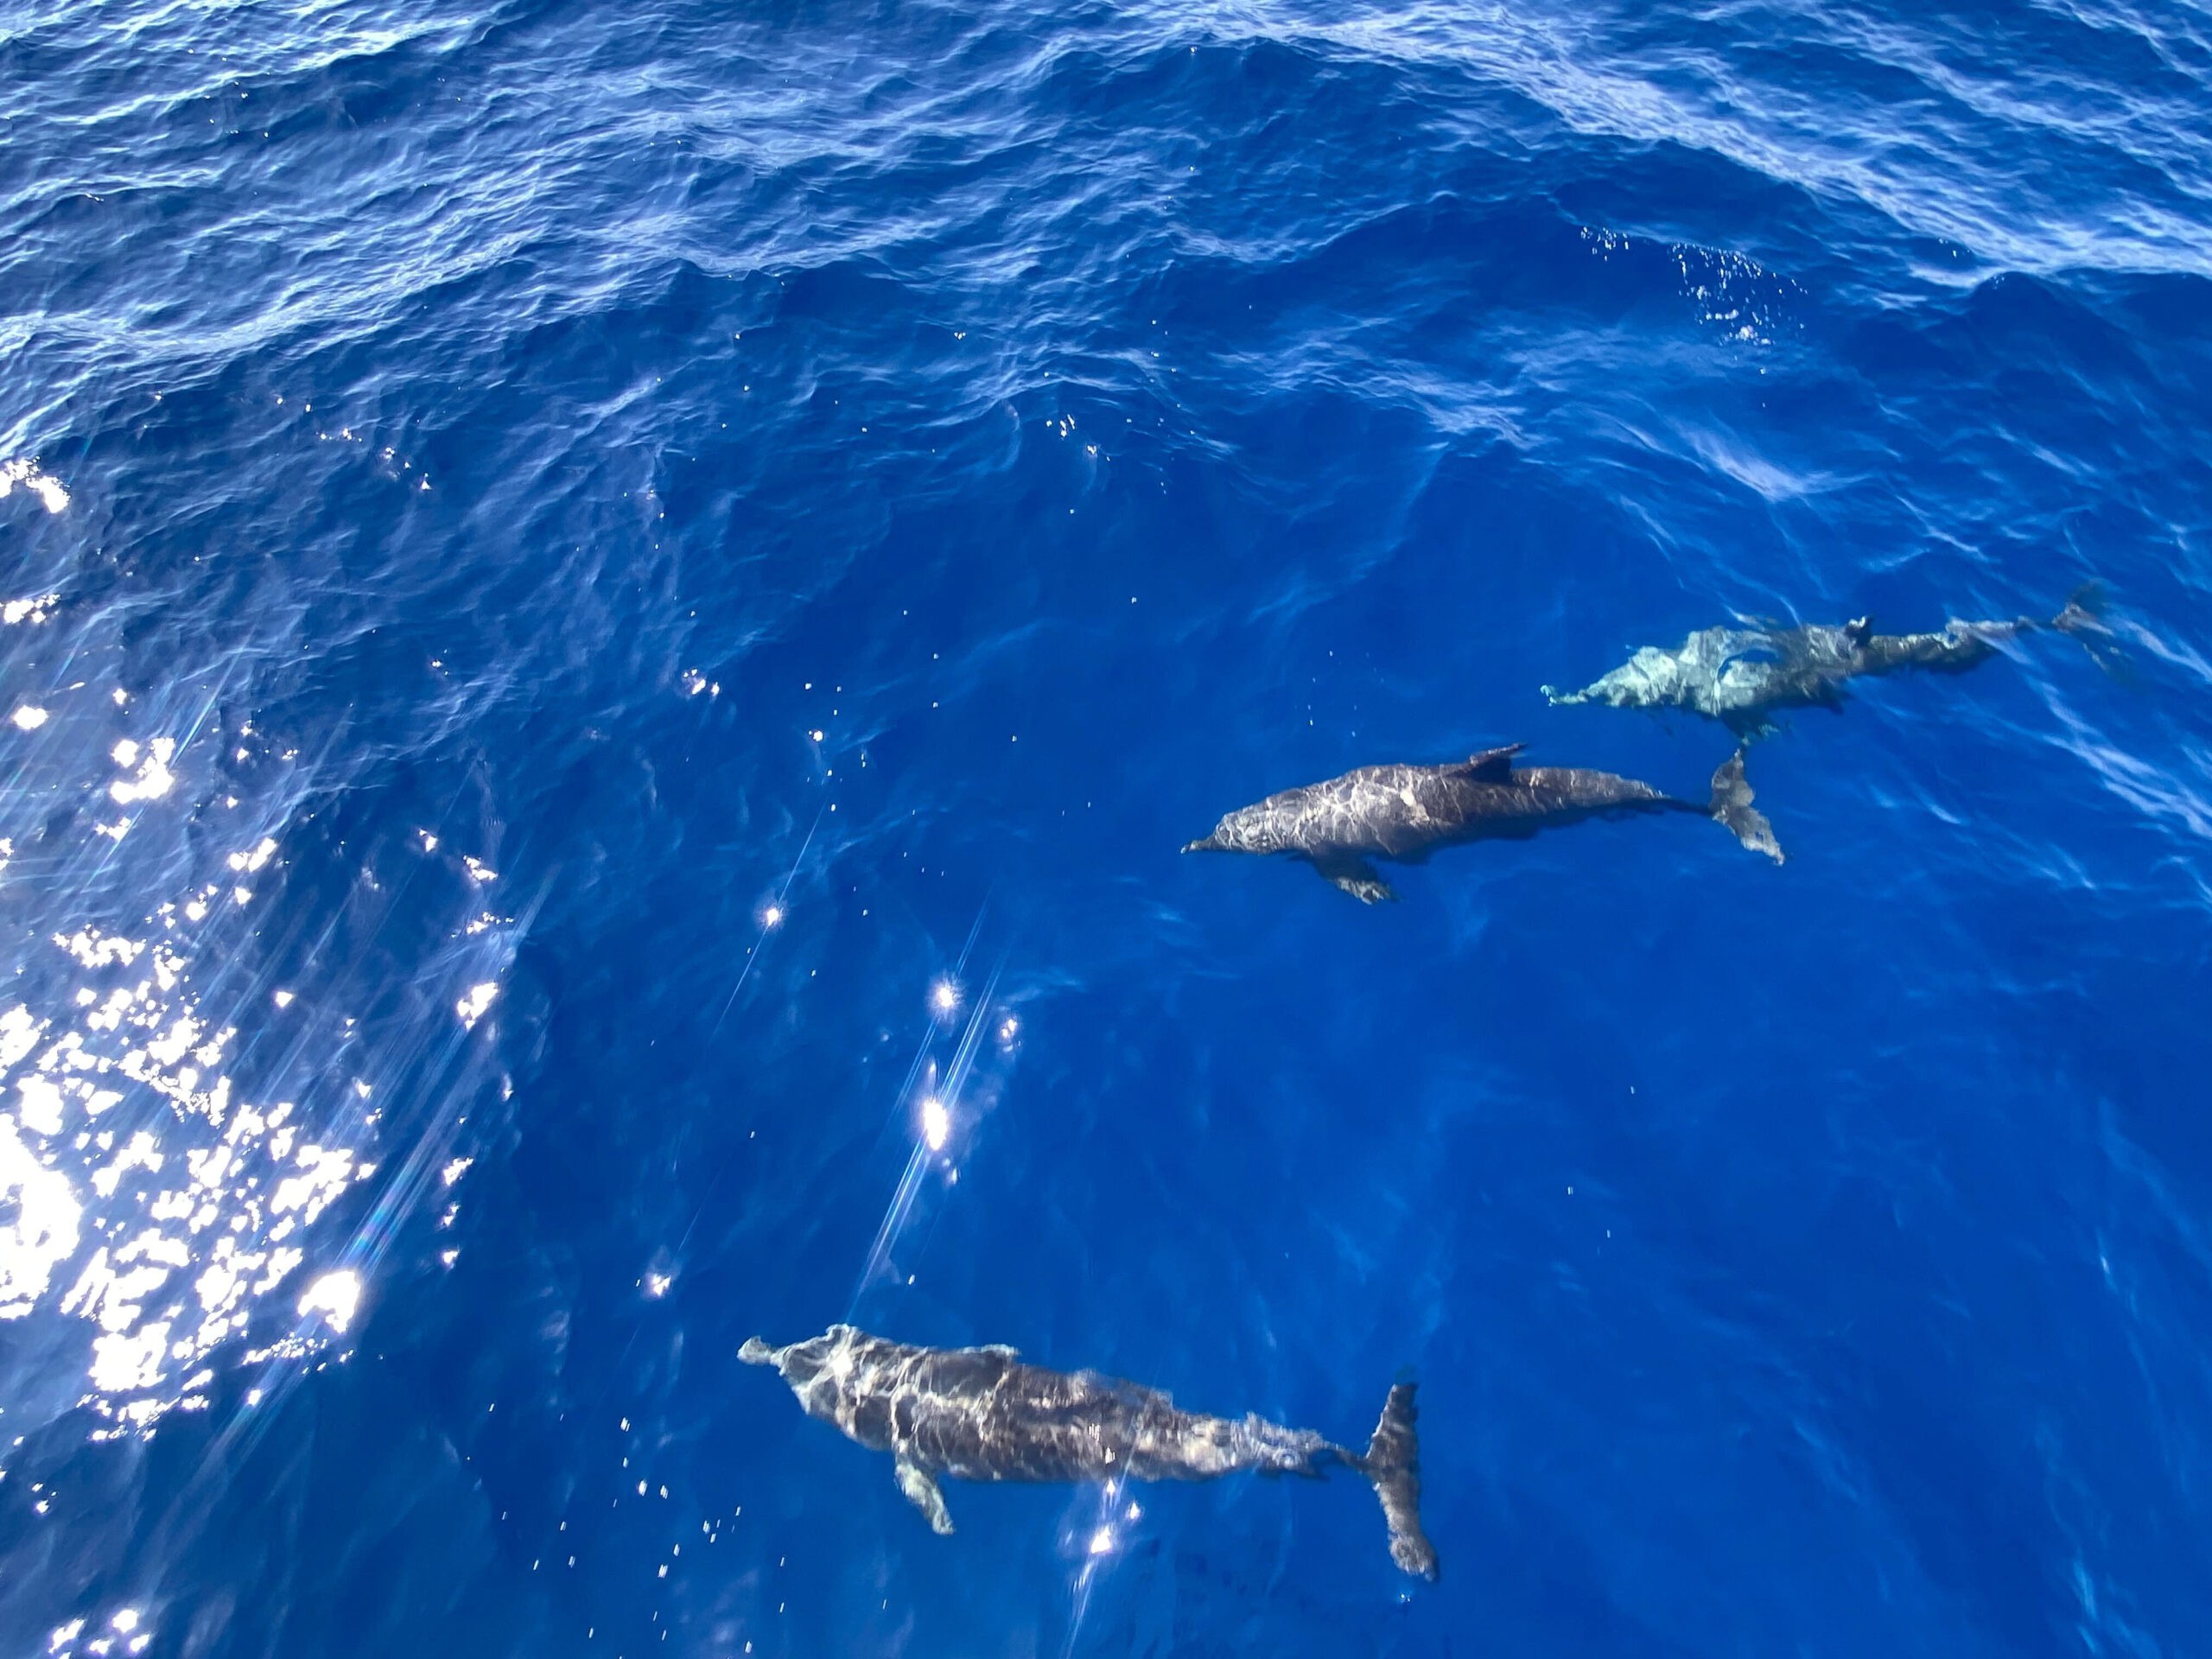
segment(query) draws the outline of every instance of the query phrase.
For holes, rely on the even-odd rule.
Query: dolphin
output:
[[[1767,818],[1754,809],[1740,749],[1713,774],[1711,799],[1703,804],[1672,798],[1648,784],[1597,771],[1564,768],[1515,768],[1511,759],[1526,747],[1517,743],[1478,753],[1465,762],[1433,766],[1389,765],[1357,768],[1336,779],[1280,792],[1224,816],[1209,836],[1185,845],[1183,852],[1287,853],[1305,858],[1330,882],[1367,904],[1396,898],[1369,861],[1377,857],[1417,864],[1439,848],[1484,838],[1527,838],[1541,830],[1591,818],[1656,811],[1688,811],[1712,817],[1731,830],[1745,847],[1782,861],[1783,855]]]
[[[1016,1350],[1003,1344],[945,1350],[906,1344],[837,1324],[819,1337],[778,1348],[754,1336],[739,1350],[744,1363],[775,1365],[809,1416],[828,1421],[864,1447],[893,1452],[897,1484],[940,1535],[954,1530],[938,1478],[1026,1482],[1206,1479],[1244,1470],[1319,1478],[1332,1463],[1364,1474],[1381,1498],[1395,1562],[1407,1573],[1435,1580],[1438,1559],[1420,1523],[1414,1384],[1393,1386],[1365,1452],[1353,1452],[1311,1431],[1282,1427],[1253,1414],[1235,1421],[1178,1410],[1166,1393],[1085,1370],[1065,1373],[1020,1363]]]
[[[1997,653],[1999,644],[2045,626],[2025,617],[2009,621],[1951,621],[1939,632],[1895,635],[1877,634],[1866,617],[1838,626],[1811,625],[1785,629],[1712,627],[1692,632],[1676,652],[1650,645],[1637,650],[1628,662],[1578,691],[1541,688],[1555,704],[1600,703],[1631,708],[1680,707],[1726,724],[1741,739],[1769,731],[1775,710],[1817,706],[1841,709],[1847,681],[1911,669],[1956,673],[1974,667]],[[2102,661],[2096,642],[2108,633],[2097,614],[2098,585],[2092,582],[2079,590],[2048,626],[2081,638]]]

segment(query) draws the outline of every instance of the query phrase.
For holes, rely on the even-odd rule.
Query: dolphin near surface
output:
[[[1692,632],[1677,651],[1647,645],[1634,652],[1629,661],[1577,691],[1541,688],[1553,704],[1599,703],[1628,708],[1682,708],[1728,726],[1740,739],[1757,736],[1770,729],[1777,710],[1818,706],[1840,710],[1849,680],[1912,669],[1955,673],[1971,669],[1997,654],[2000,644],[2046,626],[2027,617],[2008,621],[1951,621],[1939,632],[1895,635],[1875,633],[1866,618],[1839,625],[1809,625],[1793,628],[1712,627]],[[2097,615],[2098,584],[2082,588],[2047,626],[2080,638],[2102,662],[2107,631]]]
[[[775,1365],[808,1415],[825,1421],[868,1449],[893,1452],[897,1484],[940,1535],[954,1530],[938,1479],[1050,1483],[1118,1480],[1207,1479],[1242,1471],[1319,1477],[1332,1463],[1356,1469],[1373,1484],[1383,1508],[1394,1561],[1407,1573],[1434,1580],[1437,1557],[1421,1525],[1413,1384],[1394,1385],[1364,1453],[1338,1446],[1311,1431],[1283,1427],[1249,1414],[1239,1421],[1181,1411],[1166,1393],[1086,1370],[1067,1374],[1020,1363],[1016,1350],[1002,1345],[942,1350],[898,1343],[839,1324],[821,1336],[778,1349],[755,1336],[743,1344],[738,1357],[747,1363]]]
[[[1396,897],[1374,868],[1372,859],[1420,863],[1439,849],[1482,838],[1529,838],[1540,830],[1595,817],[1681,810],[1711,817],[1731,830],[1745,847],[1782,861],[1783,855],[1766,817],[1753,807],[1740,749],[1713,772],[1710,801],[1702,804],[1671,798],[1646,783],[1589,769],[1515,767],[1512,758],[1526,746],[1516,743],[1477,753],[1465,762],[1440,766],[1385,765],[1359,768],[1332,779],[1282,791],[1225,815],[1209,836],[1185,844],[1182,851],[1290,855],[1307,860],[1329,882],[1368,904]]]

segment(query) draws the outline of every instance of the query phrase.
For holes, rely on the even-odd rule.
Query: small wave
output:
[[[1651,244],[1619,231],[1584,226],[1580,237],[1601,261],[1656,251],[1677,274],[1682,296],[1694,307],[1699,322],[1720,331],[1724,337],[1747,345],[1772,346],[1779,334],[1802,332],[1794,310],[1808,300],[1802,286],[1738,252],[1686,243]]]

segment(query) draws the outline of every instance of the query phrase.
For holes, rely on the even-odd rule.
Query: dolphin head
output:
[[[855,1332],[853,1327],[841,1324],[831,1325],[823,1335],[777,1349],[757,1336],[747,1339],[738,1352],[740,1359],[750,1364],[773,1364],[795,1391],[803,1395],[817,1376],[832,1369],[836,1356],[848,1346]]]
[[[1274,824],[1269,814],[1259,807],[1243,807],[1222,817],[1206,837],[1185,844],[1182,852],[1207,852],[1262,853],[1281,850],[1279,838],[1268,833]]]

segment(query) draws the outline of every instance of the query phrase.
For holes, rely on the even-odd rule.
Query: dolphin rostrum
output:
[[[1840,626],[1811,625],[1792,628],[1713,627],[1692,632],[1678,651],[1645,645],[1628,661],[1580,690],[1562,692],[1547,685],[1541,690],[1554,704],[1599,703],[1633,708],[1680,707],[1726,724],[1741,738],[1767,731],[1777,709],[1817,706],[1840,709],[1847,680],[1912,669],[1959,673],[1993,657],[2002,642],[2045,626],[2026,617],[2010,621],[1951,621],[1939,632],[1878,635],[1862,617]],[[2103,660],[2096,641],[2108,632],[2096,614],[2097,583],[2079,590],[2048,626],[2080,637]]]
[[[1310,1431],[1282,1427],[1251,1414],[1237,1421],[1183,1411],[1163,1392],[1085,1370],[1068,1374],[1021,1363],[1011,1346],[931,1349],[892,1341],[839,1323],[822,1336],[777,1349],[756,1336],[745,1341],[738,1357],[747,1363],[776,1365],[809,1415],[824,1421],[870,1450],[892,1452],[898,1485],[940,1535],[953,1531],[938,1478],[1039,1483],[1210,1478],[1244,1470],[1319,1478],[1332,1462],[1359,1471],[1374,1485],[1382,1505],[1394,1560],[1408,1573],[1435,1579],[1438,1560],[1420,1521],[1414,1385],[1393,1386],[1365,1452],[1354,1452]]]
[[[1370,861],[1374,857],[1417,864],[1440,848],[1484,838],[1527,838],[1541,830],[1591,818],[1657,811],[1692,811],[1722,823],[1748,848],[1782,861],[1783,853],[1764,816],[1753,808],[1740,750],[1713,772],[1710,801],[1703,804],[1672,798],[1648,784],[1597,771],[1566,768],[1515,768],[1511,759],[1526,746],[1515,744],[1477,753],[1465,762],[1434,766],[1390,765],[1361,767],[1331,780],[1282,791],[1224,816],[1208,836],[1185,844],[1183,852],[1285,853],[1306,858],[1332,884],[1367,904],[1396,898]]]

